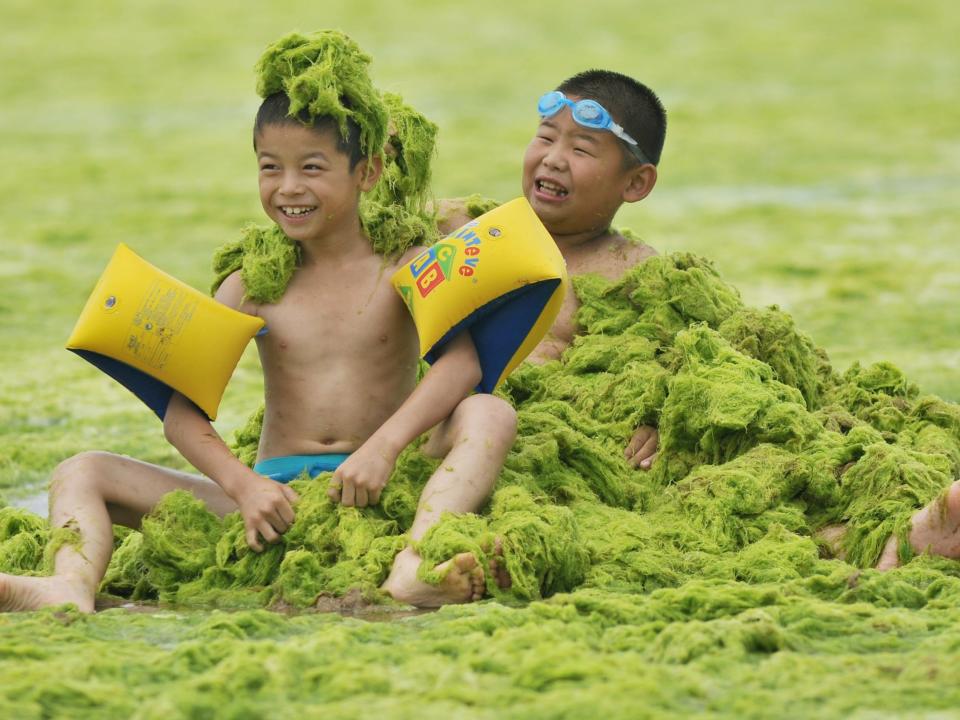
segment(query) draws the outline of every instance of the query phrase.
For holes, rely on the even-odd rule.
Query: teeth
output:
[[[567,194],[567,190],[558,184],[548,181],[542,180],[538,182],[540,189],[552,194],[560,196]]]
[[[315,208],[311,207],[300,207],[284,206],[280,208],[284,213],[288,215],[295,216],[301,215],[310,212]]]

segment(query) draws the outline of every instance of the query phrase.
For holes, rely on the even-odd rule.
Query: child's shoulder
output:
[[[461,198],[438,200],[433,208],[436,214],[438,231],[441,237],[451,234],[468,222],[473,219],[468,212],[465,199]]]
[[[429,209],[435,212],[439,232],[441,236],[449,235],[467,223],[500,206],[499,202],[477,194],[464,197],[437,200]]]
[[[638,238],[628,231],[622,233],[612,229],[609,233],[592,245],[589,252],[581,252],[574,262],[575,266],[570,268],[573,274],[596,273],[610,280],[617,280],[629,269],[658,254],[654,248],[644,243]]]
[[[611,228],[606,244],[605,251],[613,257],[614,261],[626,268],[631,267],[649,258],[658,254],[655,248],[647,244],[629,230],[619,231]]]
[[[256,303],[248,298],[245,285],[242,276],[242,270],[235,270],[224,278],[215,292],[214,297],[220,303],[239,311],[255,314]]]
[[[233,308],[237,308],[242,301],[245,294],[245,288],[243,283],[241,270],[235,270],[224,278],[217,289],[214,296],[218,301]]]

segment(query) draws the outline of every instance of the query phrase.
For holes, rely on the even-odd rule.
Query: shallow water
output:
[[[48,511],[48,495],[46,491],[43,492],[9,498],[8,502],[10,506],[26,509],[42,517],[47,517]]]

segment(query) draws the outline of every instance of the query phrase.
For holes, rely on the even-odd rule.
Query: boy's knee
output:
[[[511,445],[516,436],[517,424],[517,414],[514,408],[501,398],[487,394],[478,394],[466,398],[461,405],[464,412],[465,428],[469,432],[478,430],[492,440],[501,442],[507,446]]]
[[[99,451],[84,451],[63,461],[55,468],[51,477],[50,488],[50,493],[55,494],[62,491],[67,486],[75,486],[82,484],[96,483],[101,476],[106,472],[113,457],[110,453]]]

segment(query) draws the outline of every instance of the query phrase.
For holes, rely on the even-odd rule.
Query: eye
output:
[[[304,165],[304,170],[314,172],[322,171],[324,168],[317,164],[313,163],[308,164]]]
[[[275,171],[279,168],[276,164],[268,162],[260,162],[259,168],[261,172],[270,172]]]
[[[575,147],[574,152],[580,155],[591,157],[593,156],[589,149],[582,147]]]
[[[553,138],[541,133],[536,136],[539,141],[543,142],[548,144],[553,142]]]

